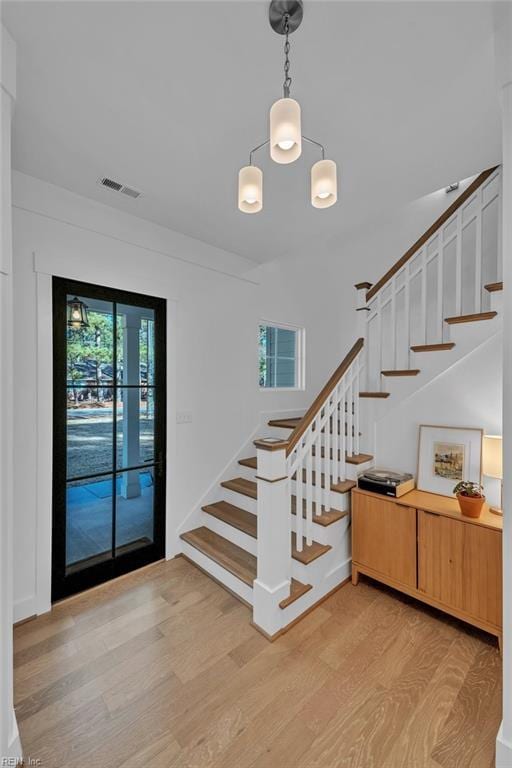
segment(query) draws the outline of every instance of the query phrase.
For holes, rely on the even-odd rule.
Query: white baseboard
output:
[[[18,622],[38,614],[36,595],[32,596],[14,601],[13,608],[13,618],[14,624]]]
[[[496,763],[495,761],[496,768],[512,768],[512,744],[511,744],[503,739],[503,723],[501,723],[496,740]]]
[[[13,710],[11,717],[11,732],[6,754],[0,756],[2,759],[2,765],[8,765],[10,766],[21,765],[23,759],[21,743],[15,714]]]

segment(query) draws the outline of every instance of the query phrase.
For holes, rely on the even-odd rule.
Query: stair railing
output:
[[[286,449],[288,479],[295,482],[295,498],[290,494],[291,507],[296,513],[296,549],[302,552],[304,539],[308,547],[313,542],[313,518],[331,510],[331,484],[338,484],[346,479],[346,457],[359,453],[359,384],[361,372],[361,351],[364,345],[364,339],[359,339],[331,377],[301,421],[292,433]]]
[[[499,166],[482,172],[471,184],[376,284],[357,283],[360,332],[365,340],[366,354],[365,366],[367,378],[365,388],[370,391],[382,391],[382,372],[410,369],[411,347],[444,343],[446,339],[446,318],[483,312],[489,295],[484,289],[485,283],[501,281],[501,264],[499,239],[501,208],[501,175]]]
[[[293,591],[292,568],[292,518],[296,520],[295,548],[299,551],[312,543],[313,520],[330,510],[331,484],[345,480],[345,458],[359,452],[359,383],[362,371],[362,354],[365,340],[359,339],[333,374],[287,440],[270,438],[256,440],[257,456],[257,507],[258,525],[257,548],[257,577],[253,584],[253,621],[266,635],[273,636],[283,627],[282,608],[289,604]],[[291,493],[295,483],[295,496]]]

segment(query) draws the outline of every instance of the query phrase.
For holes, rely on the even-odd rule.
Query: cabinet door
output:
[[[416,584],[416,510],[411,508],[399,505],[392,501],[354,493],[352,511],[352,537],[353,559],[356,563],[367,566],[397,582],[415,588]]]
[[[497,626],[501,626],[502,558],[500,533],[476,524],[471,524],[426,512],[418,511],[418,589],[442,603]]]

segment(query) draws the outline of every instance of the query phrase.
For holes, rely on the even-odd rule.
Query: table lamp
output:
[[[483,456],[482,473],[488,477],[496,478],[502,481],[503,477],[502,460],[502,436],[484,435],[483,440]],[[491,507],[490,510],[493,514],[503,515],[502,508]],[[500,503],[500,507],[502,506],[502,484],[501,482]]]

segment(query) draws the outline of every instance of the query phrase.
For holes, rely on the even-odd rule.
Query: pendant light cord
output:
[[[287,12],[284,16],[284,29],[285,37],[284,52],[285,56],[284,69],[284,73],[285,77],[283,85],[283,90],[284,98],[289,98],[292,79],[289,74],[290,64],[289,54],[290,50],[289,33],[289,21],[290,17]]]

